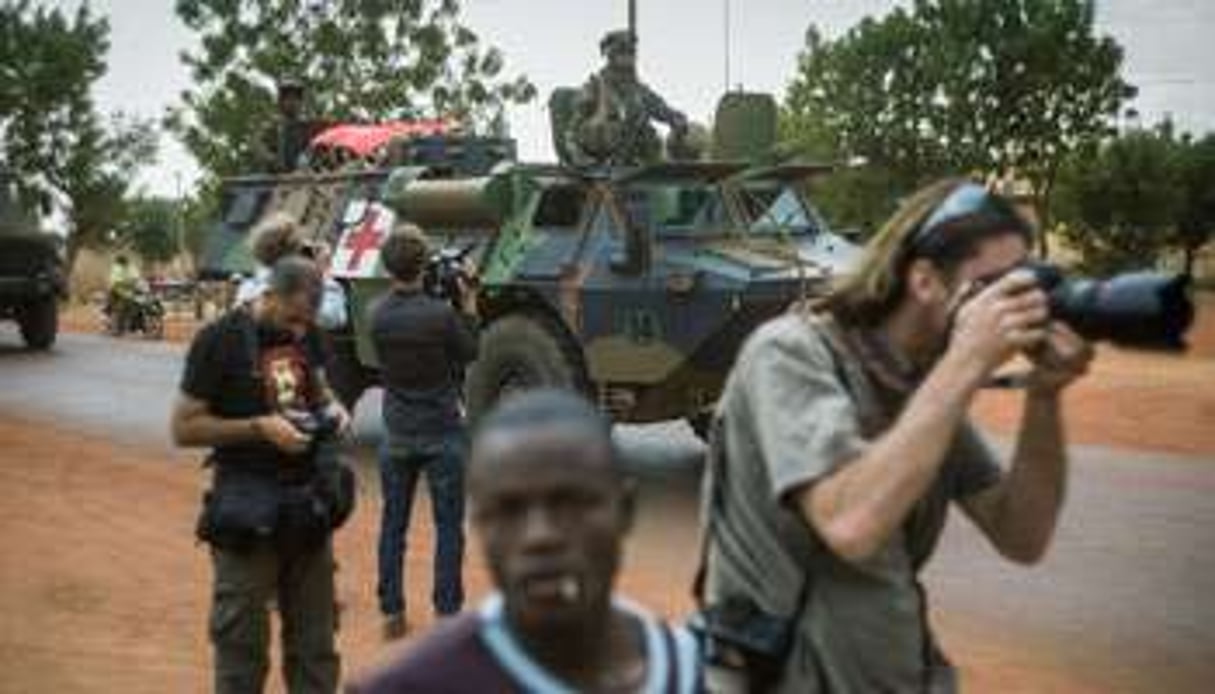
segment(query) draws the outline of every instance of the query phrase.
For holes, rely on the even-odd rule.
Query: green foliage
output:
[[[123,199],[130,185],[133,171],[154,157],[156,138],[151,124],[116,115],[108,120],[98,114],[90,92],[92,84],[104,74],[109,32],[107,20],[94,16],[86,1],[70,18],[60,10],[33,5],[27,0],[15,0],[0,5],[0,142],[0,165],[12,172],[26,204],[49,192],[67,203],[71,227],[67,245],[69,264],[81,246],[103,244],[124,214]]]
[[[504,58],[499,50],[482,46],[476,34],[459,22],[459,2],[450,0],[176,0],[176,14],[199,38],[199,50],[182,54],[196,86],[183,94],[183,106],[171,112],[168,122],[209,175],[222,176],[249,170],[257,158],[263,134],[273,125],[275,83],[288,78],[305,84],[313,115],[336,120],[374,121],[423,113],[459,117],[480,128],[489,124],[507,102],[523,103],[535,97],[535,88],[523,77],[505,78]]]
[[[204,180],[193,195],[181,202],[182,246],[196,265],[202,256],[209,234],[219,215],[219,204],[220,200],[219,189],[214,180]]]
[[[1197,250],[1215,237],[1215,134],[1209,134],[1197,141],[1183,140],[1183,150],[1180,157],[1181,201],[1177,215],[1177,243],[1186,256],[1186,271],[1192,272],[1193,257]]]
[[[1090,272],[1105,273],[1150,267],[1177,240],[1174,231],[1183,200],[1181,165],[1182,146],[1175,140],[1169,126],[1154,129],[1133,131],[1077,153],[1069,158],[1062,170],[1057,205],[1063,225],[1060,232],[1070,245],[1080,253],[1082,264]]]
[[[180,227],[179,206],[177,202],[170,199],[154,197],[136,197],[127,201],[125,219],[117,231],[118,237],[129,245],[144,261],[163,262],[171,260],[177,255],[180,249]]]
[[[812,26],[785,104],[785,131],[793,145],[826,151],[837,160],[863,156],[877,173],[857,178],[856,196],[868,207],[889,208],[892,202],[874,182],[889,182],[893,195],[905,194],[940,175],[964,173],[986,175],[1012,173],[1029,181],[1039,201],[1048,197],[1064,155],[1085,143],[1108,133],[1107,121],[1135,91],[1120,78],[1122,50],[1111,38],[1094,36],[1092,0],[916,0],[910,9],[898,8],[879,19],[867,18],[836,40],[825,40]]]

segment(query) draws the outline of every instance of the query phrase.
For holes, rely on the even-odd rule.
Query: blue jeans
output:
[[[403,563],[412,507],[419,476],[425,474],[432,507],[435,537],[434,573],[432,599],[434,611],[442,616],[459,612],[463,604],[462,566],[464,542],[464,465],[467,448],[466,436],[461,431],[415,447],[405,454],[394,453],[386,443],[380,448],[379,457],[383,503],[379,548],[378,597],[382,613],[386,615],[404,614]]]

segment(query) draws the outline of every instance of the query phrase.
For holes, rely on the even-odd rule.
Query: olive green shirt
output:
[[[762,325],[744,347],[729,378],[719,405],[716,440],[711,455],[722,453],[722,479],[714,479],[714,465],[708,465],[707,490],[720,483],[721,499],[717,508],[706,491],[703,513],[716,515],[709,531],[706,595],[711,604],[730,594],[749,597],[770,615],[797,616],[794,640],[780,692],[953,692],[954,672],[934,645],[926,619],[926,607],[917,576],[936,546],[951,500],[963,499],[999,481],[1001,473],[986,445],[968,422],[961,426],[934,483],[901,528],[874,556],[862,563],[850,563],[835,556],[803,520],[794,502],[796,492],[854,461],[887,428],[919,381],[910,377],[898,387],[882,376],[900,369],[893,355],[880,349],[860,349],[856,331],[841,331],[828,319],[791,314]],[[877,336],[859,335],[872,346]]]

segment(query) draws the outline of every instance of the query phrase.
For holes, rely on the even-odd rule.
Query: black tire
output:
[[[347,334],[332,334],[330,338],[330,358],[326,368],[329,383],[334,393],[345,408],[352,413],[363,394],[373,381],[367,370],[358,359],[356,342],[354,336]]]
[[[540,387],[565,388],[582,394],[588,391],[587,380],[580,353],[561,328],[543,317],[532,315],[511,315],[493,322],[480,336],[480,358],[470,366],[466,381],[466,395],[470,420],[474,423],[509,392]]]
[[[19,323],[21,335],[28,348],[34,350],[46,350],[52,347],[56,339],[58,326],[58,308],[56,300],[52,297],[39,300],[25,307],[21,312]]]

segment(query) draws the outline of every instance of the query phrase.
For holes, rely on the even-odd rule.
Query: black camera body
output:
[[[337,419],[331,416],[327,412],[318,410],[314,411],[304,410],[288,410],[283,413],[284,417],[300,432],[311,437],[314,443],[319,441],[336,437],[339,423]]]
[[[470,245],[464,248],[443,248],[432,254],[424,271],[423,278],[423,291],[430,296],[449,302],[454,306],[458,306],[462,299],[463,288],[468,286],[471,279],[466,270],[466,258],[474,246]]]
[[[1188,293],[1189,276],[1149,272],[1124,273],[1107,279],[1068,277],[1057,266],[1032,260],[1018,267],[1031,271],[1041,287],[1048,294],[1051,317],[1069,326],[1083,337],[1091,341],[1107,341],[1121,346],[1143,349],[1167,351],[1183,351],[1186,346],[1184,338],[1194,318],[1194,308]]]

